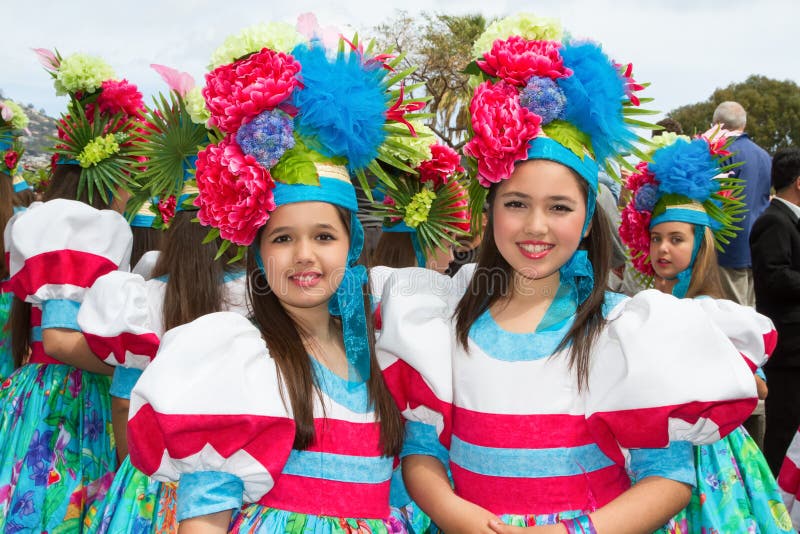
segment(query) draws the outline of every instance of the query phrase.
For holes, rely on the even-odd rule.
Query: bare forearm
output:
[[[181,521],[179,524],[178,534],[226,534],[232,518],[232,510],[226,510],[224,511],[188,519]]]
[[[48,328],[43,330],[43,346],[46,354],[66,364],[80,369],[98,374],[109,375],[113,374],[113,367],[99,360],[91,351],[82,333],[74,330],[59,328]]]
[[[118,458],[121,463],[128,454],[127,437],[127,424],[130,401],[127,399],[111,396],[112,416],[112,423],[117,451]]]
[[[432,456],[412,455],[403,459],[403,477],[408,493],[421,509],[430,516],[434,523],[447,533],[491,533],[489,521],[498,519],[494,514],[457,496],[451,486],[445,469],[441,462]]]
[[[661,527],[688,504],[691,496],[691,489],[688,485],[661,477],[647,477],[638,482],[634,486],[605,506],[590,515],[599,534],[649,534]]]

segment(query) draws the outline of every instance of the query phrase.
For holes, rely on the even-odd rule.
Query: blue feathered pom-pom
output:
[[[292,54],[301,64],[302,89],[293,91],[293,104],[299,110],[295,120],[295,129],[308,147],[328,157],[346,157],[350,171],[366,167],[378,154],[378,149],[385,139],[384,127],[388,96],[382,85],[384,70],[366,68],[357,53],[339,54],[333,61],[327,58],[323,47],[316,41],[310,45],[302,44],[295,48]]]
[[[618,70],[597,44],[589,42],[566,44],[560,52],[565,66],[573,70],[572,76],[558,79],[557,83],[566,96],[566,107],[563,115],[565,119],[590,136],[594,153],[598,163],[619,152],[627,152],[636,137],[623,121],[623,101],[626,97],[624,81]]]
[[[720,172],[718,164],[712,157],[709,151],[708,145],[703,139],[697,139],[690,142],[679,138],[675,143],[655,151],[652,157],[653,161],[648,166],[649,170],[655,174],[656,179],[659,183],[659,190],[661,194],[668,193],[679,194],[701,203],[709,199],[713,193],[719,190],[720,186],[719,182],[714,179]]]

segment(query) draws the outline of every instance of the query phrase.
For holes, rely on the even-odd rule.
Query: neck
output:
[[[664,293],[671,294],[674,287],[677,283],[677,278],[670,279],[666,279],[656,275],[654,278],[654,288]]]
[[[789,188],[786,188],[786,190],[777,192],[776,196],[781,199],[800,207],[800,194],[796,193]]]
[[[531,305],[535,305],[544,302],[551,302],[554,298],[558,290],[560,283],[560,274],[558,271],[546,277],[533,279],[526,277],[513,270],[512,289],[509,300],[515,303]]]
[[[297,324],[300,330],[305,333],[308,337],[313,338],[323,343],[329,340],[335,336],[332,326],[333,321],[326,303],[310,308],[297,308],[285,306],[288,313]]]

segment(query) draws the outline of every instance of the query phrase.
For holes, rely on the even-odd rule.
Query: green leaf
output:
[[[273,178],[283,183],[292,184],[319,185],[319,175],[316,167],[309,154],[310,153],[303,143],[298,140],[293,148],[287,151],[270,171]]]
[[[203,239],[202,244],[207,244],[213,241],[219,237],[220,235],[220,231],[218,228],[212,227],[209,231],[205,238]]]
[[[469,75],[480,76],[483,72],[478,65],[476,61],[471,61],[461,72],[464,74]]]

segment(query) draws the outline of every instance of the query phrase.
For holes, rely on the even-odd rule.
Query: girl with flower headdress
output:
[[[3,234],[8,222],[16,211],[13,202],[14,196],[18,189],[17,184],[19,179],[20,185],[27,185],[18,174],[19,163],[23,150],[19,139],[27,125],[29,120],[22,108],[12,101],[8,100],[0,102],[0,249],[5,250]],[[9,292],[4,292],[0,288],[0,381],[13,372],[13,359],[11,353],[11,341],[10,334],[6,327],[8,320],[13,300],[13,294]],[[10,275],[5,257],[0,257],[0,281],[4,280]]]
[[[771,322],[751,308],[723,300],[714,245],[735,235],[735,223],[744,208],[739,198],[742,188],[736,179],[727,177],[726,172],[731,168],[720,163],[731,154],[726,149],[727,138],[722,131],[713,131],[693,140],[682,138],[669,140],[652,154],[652,161],[640,164],[627,182],[634,196],[624,210],[620,233],[642,275],[653,278],[656,289],[680,298],[696,299],[712,321],[727,335],[741,353],[771,353],[776,341],[776,333]],[[754,532],[769,533],[792,532],[792,525],[773,476],[761,451],[743,427],[739,426],[723,439],[694,449],[697,482],[688,507],[673,520],[684,532],[695,533],[716,532]],[[766,388],[762,379],[756,376],[761,399],[765,396]]]
[[[463,267],[452,280],[427,270],[405,269],[392,275],[384,287],[381,304],[382,330],[376,346],[386,380],[407,421],[403,458],[404,479],[410,495],[444,532],[511,532],[522,529],[545,533],[651,533],[687,505],[695,481],[690,442],[711,442],[735,429],[753,409],[757,399],[750,366],[764,361],[764,352],[742,355],[697,303],[648,290],[631,299],[605,291],[610,253],[610,230],[601,211],[595,209],[598,169],[618,153],[635,151],[632,114],[642,114],[630,70],[613,63],[595,43],[563,40],[557,23],[525,14],[493,23],[474,45],[476,60],[467,70],[479,78],[470,106],[473,135],[464,151],[477,161],[478,181],[470,191],[471,202],[488,201],[488,219],[477,266]]]
[[[406,124],[421,104],[395,89],[397,59],[373,53],[356,40],[340,42],[339,53],[328,54],[320,39],[307,40],[285,24],[253,27],[228,40],[216,54],[203,94],[216,141],[199,152],[196,171],[198,220],[247,258],[248,297],[252,319],[225,312],[210,314],[164,334],[157,355],[133,388],[128,429],[132,464],[158,480],[178,481],[178,517],[185,532],[397,532],[404,528],[389,512],[390,477],[402,439],[402,419],[384,383],[374,354],[367,271],[356,264],[363,244],[363,230],[357,218],[357,199],[350,175],[355,173],[366,186],[365,168],[381,174],[376,160],[395,162],[385,143],[388,134],[412,136]]]
[[[227,310],[246,315],[244,264],[235,257],[235,249],[220,251],[221,239],[206,242],[204,229],[191,221],[198,215],[193,202],[197,192],[192,180],[197,148],[208,143],[208,131],[203,121],[195,124],[184,103],[185,88],[173,87],[175,93],[157,98],[155,107],[148,112],[139,147],[149,165],[135,176],[139,187],[128,205],[136,214],[133,223],[142,223],[166,233],[163,251],[158,255],[149,280],[139,274],[116,272],[100,277],[88,291],[78,315],[78,322],[91,349],[99,358],[115,368],[111,389],[114,427],[121,464],[104,500],[90,507],[83,530],[92,533],[123,532],[177,532],[175,484],[163,484],[150,478],[132,465],[128,456],[127,425],[130,394],[138,378],[154,356],[165,331],[210,313]],[[161,72],[182,74],[162,66],[155,66]]]
[[[129,267],[131,232],[121,213],[127,197],[127,181],[138,162],[132,153],[132,143],[143,112],[141,93],[125,80],[115,81],[113,72],[102,60],[80,54],[65,57],[39,50],[54,78],[57,91],[70,97],[68,112],[59,120],[52,181],[41,203],[35,203],[27,210],[14,216],[5,231],[5,246],[10,276],[3,287],[16,295],[11,316],[13,358],[17,370],[0,385],[0,527],[6,532],[33,531],[79,531],[87,506],[104,495],[116,466],[108,387],[112,368],[94,358],[75,319],[86,289],[101,275]]]
[[[374,199],[373,213],[384,221],[381,236],[370,261],[371,265],[398,268],[414,266],[427,267],[444,274],[453,258],[452,246],[457,245],[456,237],[466,235],[470,228],[467,191],[458,178],[458,173],[463,173],[459,155],[449,147],[435,142],[434,134],[428,127],[421,124],[414,124],[417,137],[412,139],[412,143],[418,144],[427,157],[421,161],[405,162],[415,173],[395,172],[389,175],[395,185],[391,193],[386,193],[384,188],[377,188],[373,192]]]

